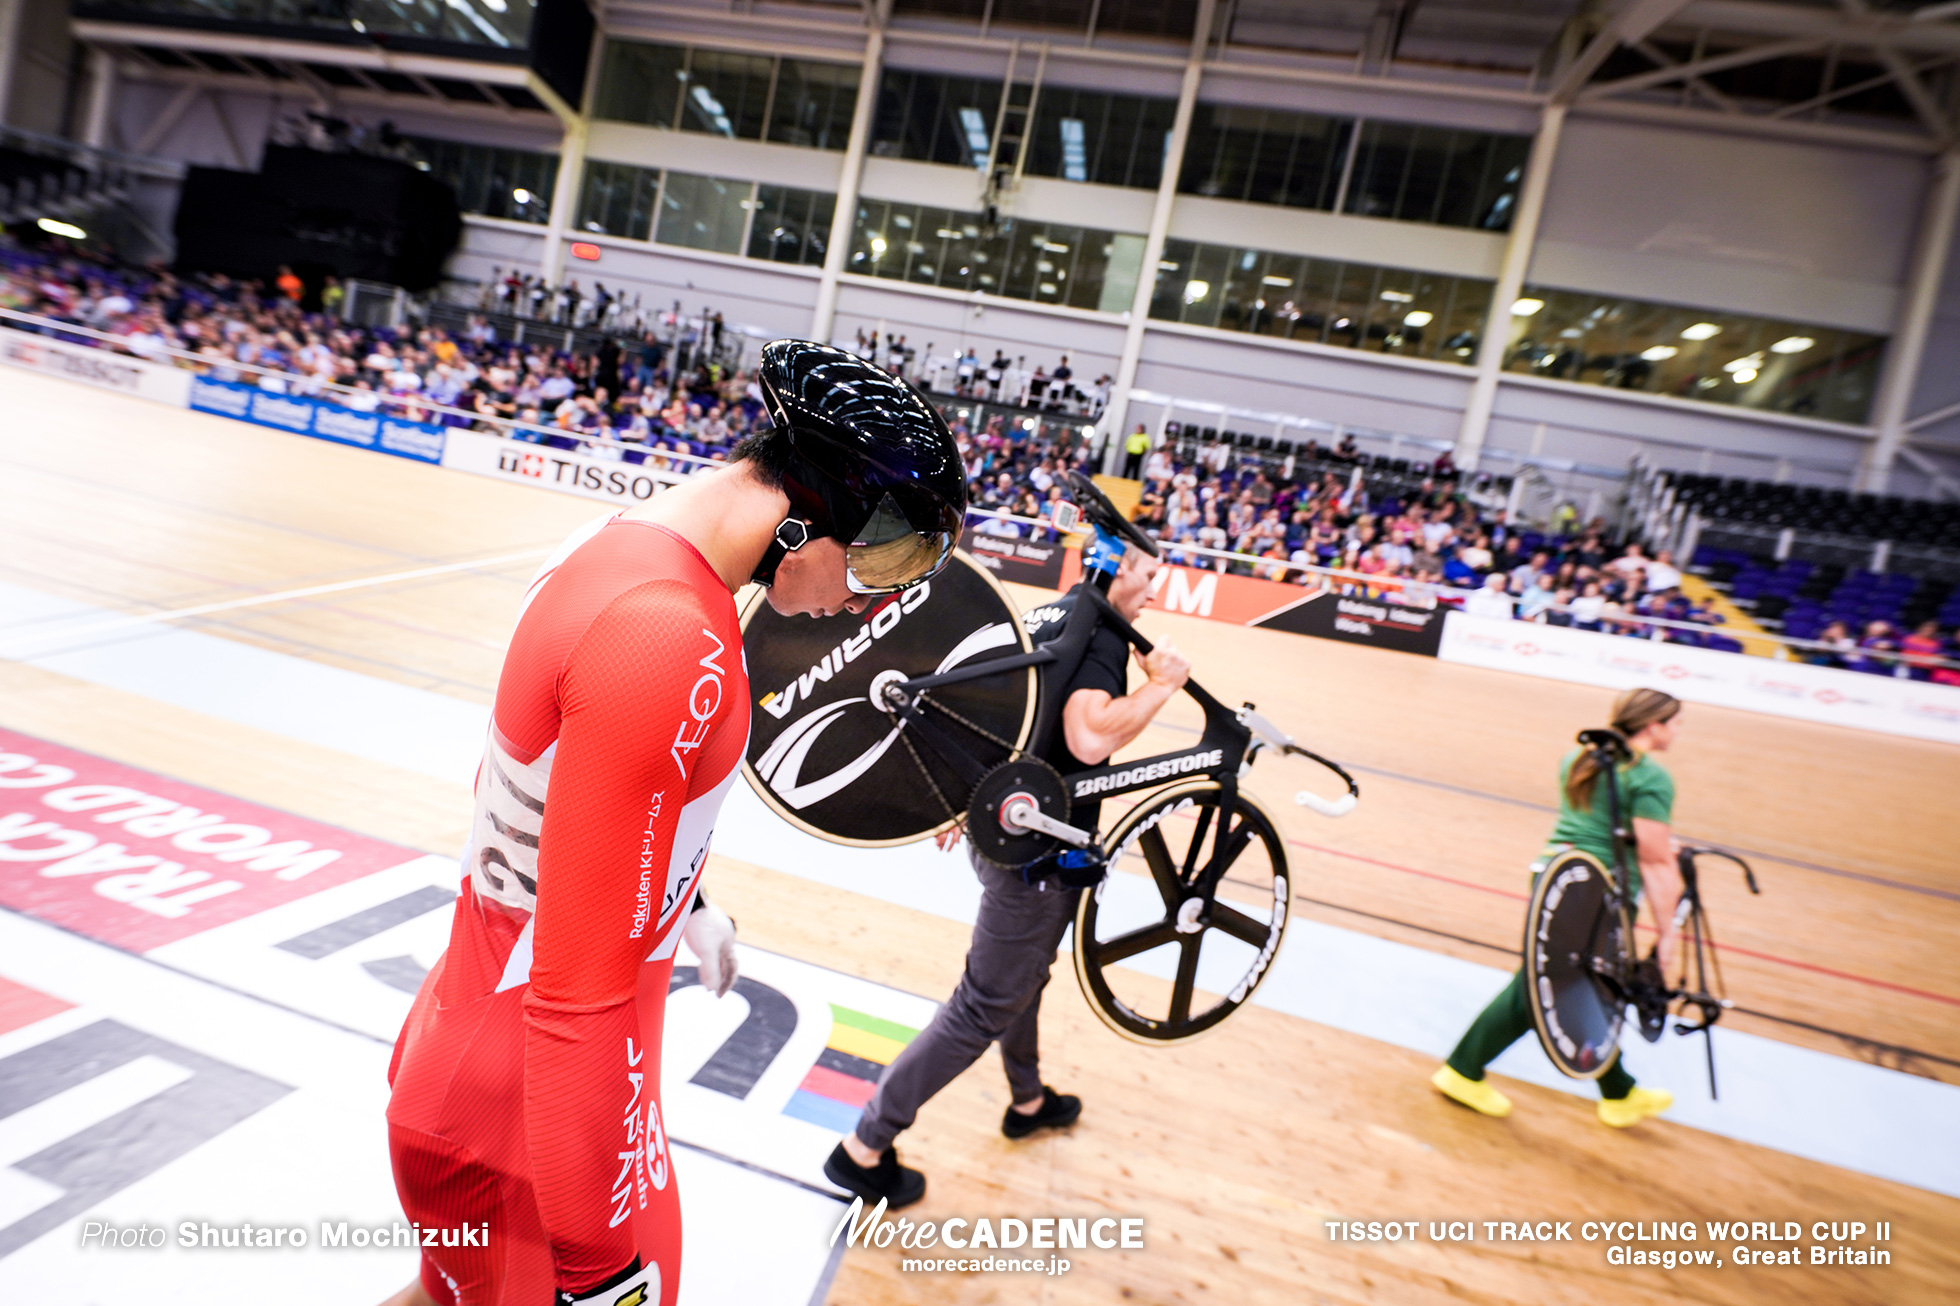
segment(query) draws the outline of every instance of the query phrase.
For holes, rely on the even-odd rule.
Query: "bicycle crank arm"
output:
[[[1000,825],[1011,834],[1032,832],[1046,834],[1078,848],[1090,846],[1095,838],[1093,833],[1053,819],[1040,812],[1034,802],[1024,797],[1017,797],[1009,801],[1000,812]]]

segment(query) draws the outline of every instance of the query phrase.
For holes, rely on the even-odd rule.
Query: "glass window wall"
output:
[[[887,69],[880,82],[869,151],[876,155],[984,169],[991,151],[1002,91],[1001,80]]]
[[[1174,240],[1168,242],[1159,264],[1150,313],[1155,319],[1386,353],[1468,364],[1473,357],[1493,286],[1486,280]]]
[[[1345,197],[1344,211],[1351,214],[1504,231],[1510,227],[1511,211],[1530,147],[1530,138],[1369,120],[1357,132],[1352,171]]]
[[[202,24],[249,23],[270,26],[324,29],[372,39],[396,35],[458,43],[521,49],[530,41],[536,12],[536,0],[79,0],[73,7],[76,17],[127,21],[133,16],[189,19]]]
[[[686,130],[734,139],[761,140],[775,62],[772,57],[697,49],[692,49],[683,79],[684,89],[679,112],[679,127]]]
[[[1827,327],[1547,288],[1528,287],[1513,307],[1511,333],[1504,366],[1509,371],[1850,423],[1866,423],[1885,350],[1885,337]]]
[[[421,137],[403,137],[412,155],[436,177],[454,188],[462,212],[543,224],[547,222],[559,164],[557,155]]]
[[[1046,85],[1039,89],[1034,116],[1034,130],[1027,147],[1026,173],[1040,176],[1154,190],[1159,184],[1176,107],[1174,99],[1133,96]]]
[[[1354,124],[1350,119],[1256,107],[1199,103],[1195,108],[1179,182],[1180,191],[1216,198],[1329,210],[1334,207]]]
[[[748,213],[754,203],[755,183],[669,171],[665,175],[655,239],[659,243],[734,254],[743,252]]]
[[[606,120],[621,121],[662,128],[673,128],[680,96],[685,86],[687,50],[683,47],[620,41],[607,41],[594,100],[594,117]]]
[[[835,194],[769,185],[762,185],[757,188],[756,203],[747,250],[748,257],[772,261],[819,266],[823,265],[835,210]]]
[[[1508,231],[1515,197],[1531,142],[1528,137],[1339,117],[1249,106],[1197,104],[1178,186],[1183,193],[1400,220]]]
[[[639,240],[648,239],[657,200],[661,174],[658,170],[598,161],[587,161],[578,220],[578,228],[589,233],[614,235]]]
[[[1195,27],[1198,0],[984,0],[896,0],[895,11],[901,14],[980,21],[984,18],[995,24],[1058,27],[1085,31],[1093,14],[1095,31],[1189,39]]]
[[[767,139],[779,143],[839,151],[846,148],[857,97],[861,71],[858,67],[784,58],[780,64],[773,95]]]
[[[612,41],[607,43],[593,110],[597,118],[748,140],[760,140],[830,150],[844,150],[855,105],[860,74],[857,66],[647,43]]]
[[[847,269],[859,274],[1106,312],[1121,312],[1131,307],[1143,245],[1143,236],[1019,219],[1004,219],[990,230],[979,214],[878,200],[862,200],[857,214]]]

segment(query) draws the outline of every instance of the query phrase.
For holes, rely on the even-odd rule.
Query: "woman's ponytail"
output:
[[[1637,688],[1622,693],[1614,700],[1610,729],[1624,743],[1649,725],[1670,719],[1681,709],[1680,701],[1660,690]],[[1590,810],[1600,768],[1594,750],[1585,748],[1574,761],[1566,777],[1565,792],[1569,804],[1579,810]]]

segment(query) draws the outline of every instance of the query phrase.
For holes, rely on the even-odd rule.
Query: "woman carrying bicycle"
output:
[[[1676,942],[1674,914],[1683,889],[1670,822],[1675,793],[1673,778],[1652,756],[1668,749],[1677,735],[1681,702],[1664,692],[1642,688],[1623,692],[1614,702],[1610,728],[1625,741],[1631,757],[1617,768],[1618,799],[1631,828],[1631,848],[1616,850],[1609,805],[1596,756],[1590,749],[1575,748],[1561,761],[1559,817],[1533,875],[1539,873],[1567,846],[1589,853],[1610,869],[1627,863],[1630,897],[1636,908],[1644,885],[1660,932],[1659,959],[1664,972],[1672,967]],[[1485,1079],[1485,1067],[1518,1039],[1534,1029],[1522,967],[1472,1024],[1430,1083],[1448,1098],[1490,1117],[1508,1116],[1512,1103]],[[1640,1088],[1617,1058],[1597,1082],[1602,1096],[1597,1113],[1602,1123],[1622,1129],[1670,1108],[1673,1098],[1665,1089]]]

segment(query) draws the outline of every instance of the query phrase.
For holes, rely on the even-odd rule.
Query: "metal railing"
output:
[[[310,396],[345,395],[357,399],[352,407],[417,420],[430,413],[463,419],[461,427],[534,444],[540,436],[576,440],[582,449],[644,454],[643,468],[656,482],[672,485],[695,473],[727,465],[720,459],[474,412],[421,399],[382,395],[262,365],[219,360],[163,344],[133,350],[125,337],[52,318],[0,308],[0,320],[25,323],[39,333],[72,343],[98,345],[154,363],[166,358],[176,366],[205,376],[217,371],[253,376],[270,392]],[[1393,577],[1173,541],[1159,545],[1168,556],[1210,558],[1216,571],[1240,563],[1277,581],[1349,594],[1376,596],[1396,595],[1412,608],[1461,603],[1476,591],[1404,577]],[[1599,615],[1606,633],[1662,641],[1669,630],[1735,639],[1739,633],[1729,627],[1605,610]],[[1960,660],[1879,650],[1861,650],[1861,655],[1893,664],[1901,675],[1910,667],[1960,669]],[[1826,643],[1764,632],[1747,632],[1747,639],[1777,645],[1777,657],[1789,658],[1792,650],[1824,652],[1835,657],[1843,651]],[[1048,520],[970,507],[968,518],[1005,520],[1058,535]],[[1539,612],[1573,613],[1570,605],[1549,604]],[[277,388],[264,386],[268,377],[277,383]],[[1307,579],[1286,581],[1295,574]]]

